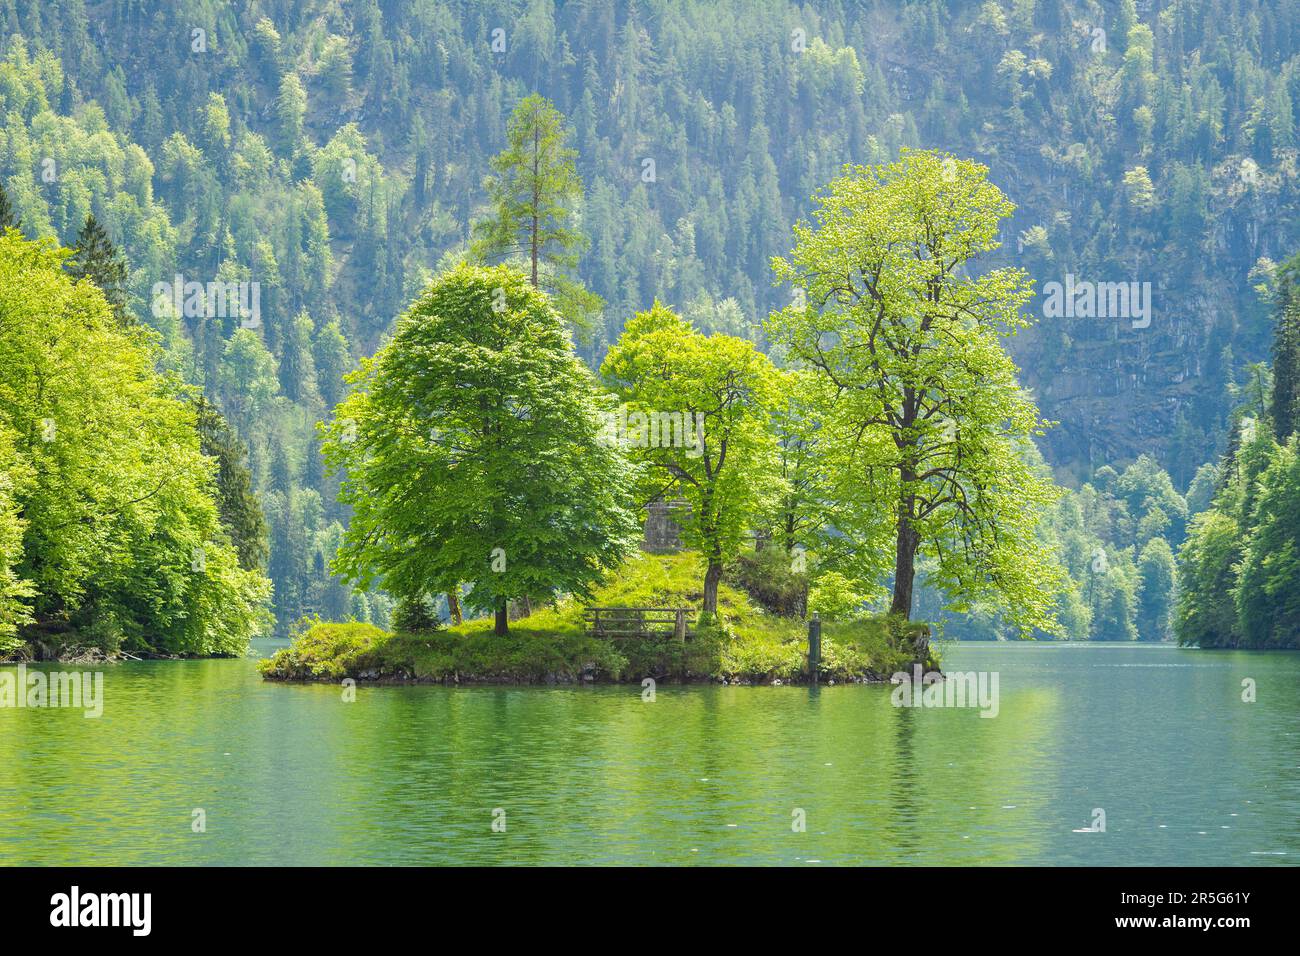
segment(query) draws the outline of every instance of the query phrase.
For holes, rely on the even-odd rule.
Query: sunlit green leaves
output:
[[[201,453],[192,406],[178,399],[175,384],[154,373],[150,333],[140,328],[121,329],[102,293],[88,282],[74,283],[61,268],[67,254],[46,243],[28,243],[12,232],[0,239],[0,453],[0,593],[0,623],[30,612],[40,627],[59,635],[70,628],[81,642],[182,654],[240,653],[265,622],[270,586],[259,572],[242,570],[220,524],[214,493],[214,462]],[[29,593],[16,593],[15,578],[30,581]],[[21,550],[13,550],[15,526],[21,534]]]
[[[488,610],[515,598],[548,598],[559,592],[583,593],[634,544],[637,529],[629,492],[637,474],[617,448],[599,440],[602,412],[607,406],[592,376],[573,353],[571,339],[548,297],[515,268],[460,265],[439,277],[400,320],[392,341],[349,378],[354,387],[326,429],[325,456],[344,479],[342,497],[355,511],[335,565],[346,578],[365,583],[381,578],[388,592],[401,596],[444,592],[470,582],[469,604]]]
[[[942,153],[906,151],[897,163],[850,168],[817,198],[813,222],[797,224],[792,254],[772,260],[776,275],[796,288],[793,304],[770,318],[768,332],[795,365],[812,370],[826,384],[825,447],[837,499],[836,526],[849,540],[859,579],[871,581],[892,569],[881,558],[893,551],[910,571],[909,549],[930,560],[929,580],[949,594],[957,608],[992,597],[1021,627],[1051,629],[1055,593],[1063,577],[1036,533],[1041,511],[1055,499],[1051,484],[1026,464],[1028,442],[1045,427],[1031,398],[1019,387],[1015,365],[1003,347],[1003,339],[1029,324],[1020,311],[1033,293],[1026,275],[1014,267],[975,273],[975,260],[997,247],[999,222],[1014,209],[980,165]]]

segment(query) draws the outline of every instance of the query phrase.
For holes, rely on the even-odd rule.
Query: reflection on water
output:
[[[997,718],[980,718],[978,709],[895,709],[887,687],[736,687],[659,685],[656,702],[643,703],[640,686],[553,688],[360,687],[355,704],[344,703],[338,686],[265,685],[249,660],[129,663],[106,669],[104,715],[96,721],[73,710],[0,709],[0,864],[369,864],[502,863],[1055,864],[1260,865],[1300,863],[1300,656],[1115,645],[967,644],[948,648],[946,669],[998,671],[1001,700]],[[1257,702],[1241,702],[1242,678],[1257,681]],[[193,810],[205,811],[207,832],[192,833]],[[1106,832],[1089,831],[1097,808],[1105,811]],[[492,830],[493,810],[504,811],[505,833]],[[806,832],[791,828],[796,809],[804,811]]]

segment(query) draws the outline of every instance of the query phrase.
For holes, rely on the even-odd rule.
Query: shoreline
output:
[[[721,677],[702,675],[647,675],[637,678],[583,675],[577,678],[570,675],[551,674],[539,679],[514,678],[505,676],[458,675],[441,677],[346,675],[342,677],[287,677],[264,675],[264,681],[281,684],[339,684],[348,679],[370,686],[520,687],[631,686],[641,686],[646,678],[665,685],[766,686],[890,685],[892,677],[873,673],[868,675],[826,677],[814,682],[808,676],[790,677],[774,677],[756,674]]]

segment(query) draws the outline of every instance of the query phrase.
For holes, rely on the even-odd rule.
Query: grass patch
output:
[[[584,606],[698,607],[702,594],[703,562],[697,554],[636,555],[596,590],[590,602],[565,600],[511,623],[508,635],[496,637],[490,617],[431,632],[390,634],[368,624],[304,621],[289,647],[258,664],[263,676],[272,680],[337,680],[343,678],[462,682],[540,683],[590,681],[638,681],[647,676],[662,680],[789,681],[803,679],[806,670],[807,622],[766,612],[744,592],[723,584],[719,590],[719,618],[700,623],[684,644],[670,637],[596,638],[585,633],[582,617]],[[822,679],[843,681],[879,679],[908,666],[907,638],[919,625],[906,625],[906,632],[885,618],[823,625]]]

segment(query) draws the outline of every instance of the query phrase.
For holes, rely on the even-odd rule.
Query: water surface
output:
[[[103,717],[87,720],[75,709],[0,709],[0,864],[788,864],[1039,864],[1268,865],[1300,862],[1300,654],[1183,650],[1161,645],[949,644],[945,669],[997,671],[1000,714],[982,719],[977,709],[901,709],[891,705],[891,688],[878,686],[792,687],[659,686],[654,703],[642,702],[641,686],[549,688],[360,687],[349,704],[337,686],[264,684],[249,660],[127,663],[105,669]],[[1241,701],[1244,678],[1256,681],[1256,703]],[[1096,807],[1105,810],[1106,832],[1089,831]],[[206,832],[193,833],[194,810],[206,814]],[[807,829],[791,828],[801,809]]]

